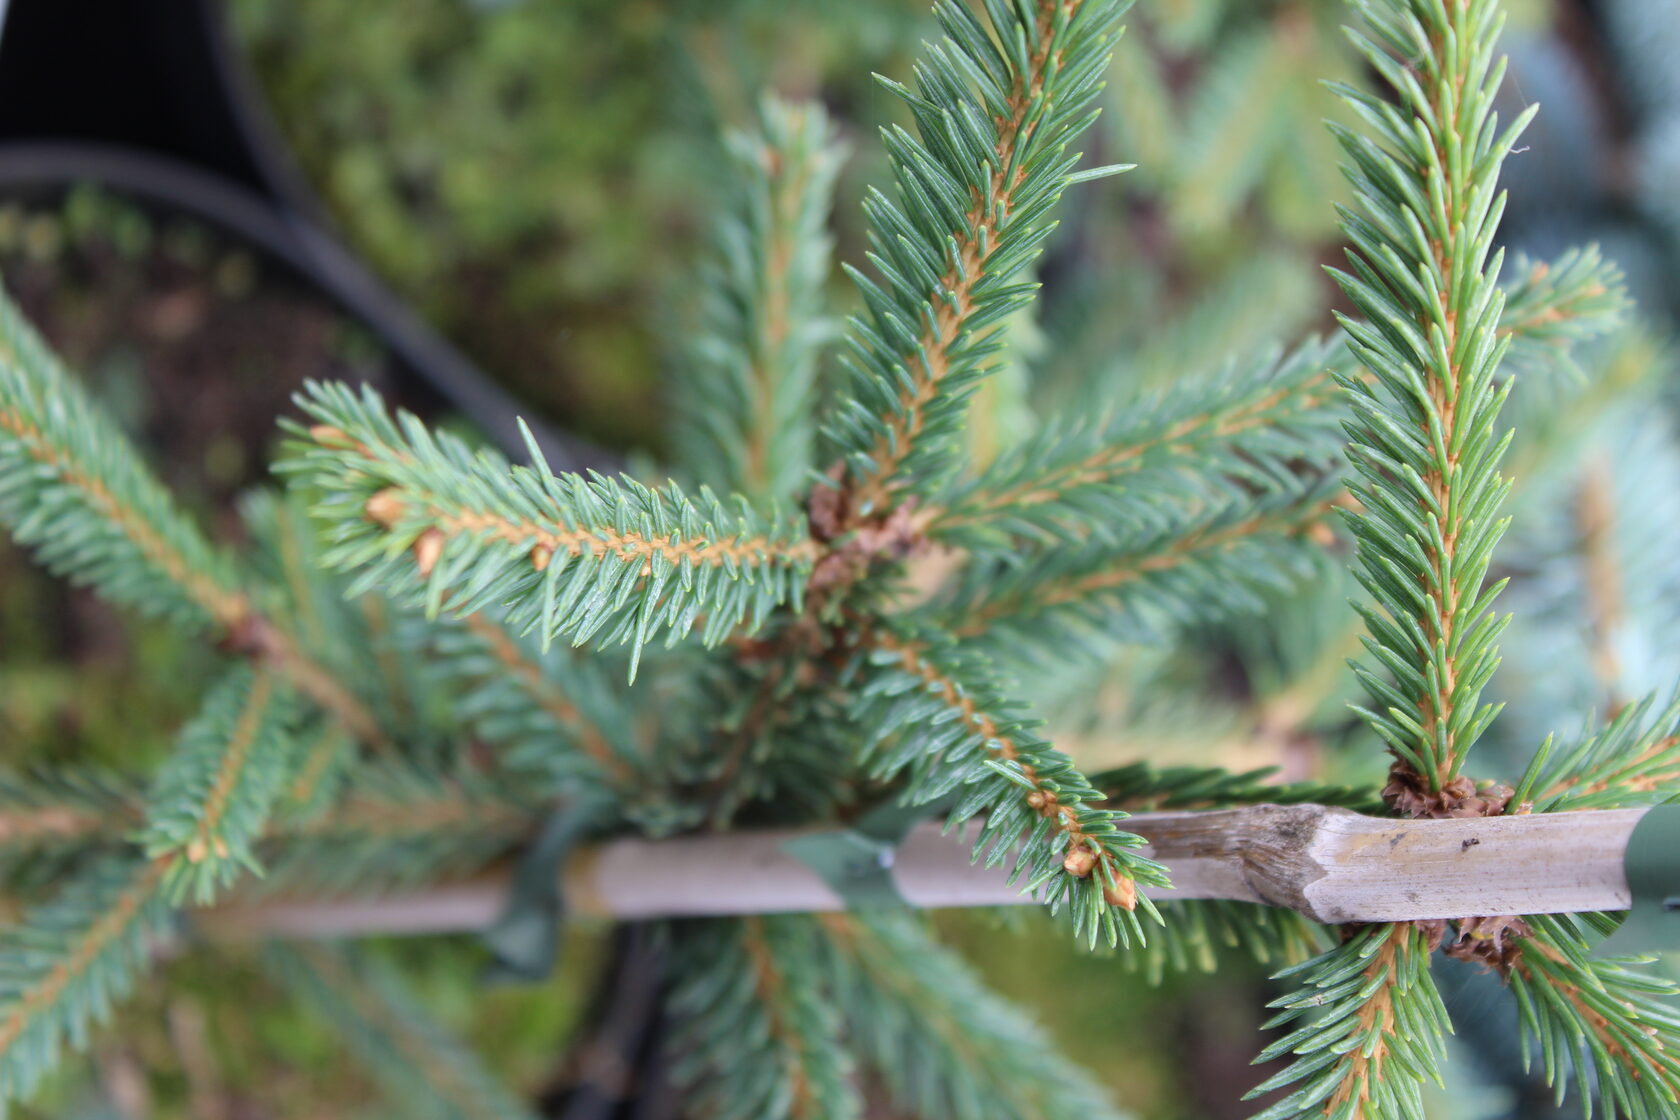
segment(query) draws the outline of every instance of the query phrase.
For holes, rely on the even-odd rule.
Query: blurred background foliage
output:
[[[901,72],[930,26],[922,0],[229,0],[229,24],[307,178],[350,245],[397,291],[535,411],[601,444],[651,460],[662,450],[664,372],[682,351],[695,304],[685,290],[719,172],[718,132],[747,120],[760,89],[823,100],[851,149],[835,220],[839,259],[859,260],[861,190],[883,167],[873,129],[900,112],[868,75]],[[1512,404],[1531,425],[1514,453],[1516,527],[1507,553],[1518,620],[1507,643],[1504,777],[1569,712],[1607,709],[1677,678],[1668,622],[1676,616],[1680,465],[1672,430],[1671,330],[1680,295],[1680,4],[1673,0],[1525,0],[1512,4],[1510,100],[1544,106],[1511,170],[1508,246],[1547,259],[1574,242],[1597,241],[1624,267],[1643,310],[1640,324]],[[1362,82],[1338,28],[1346,12],[1336,0],[1153,0],[1140,4],[1115,62],[1090,161],[1140,164],[1117,182],[1076,191],[1039,273],[1045,295],[976,405],[972,454],[983,461],[1049,410],[1096,397],[1113,405],[1240,355],[1330,327],[1335,297],[1319,266],[1340,257],[1333,205],[1345,193],[1321,119],[1343,112],[1319,79]],[[187,221],[80,187],[56,203],[0,201],[0,267],[8,286],[193,506],[226,529],[234,495],[261,479],[276,415],[305,376],[364,378],[401,397],[402,381],[363,332],[240,246]],[[1381,756],[1346,708],[1359,632],[1340,580],[1273,600],[1257,619],[1115,655],[1091,678],[1031,682],[1060,739],[1093,769],[1137,759],[1280,769],[1288,777],[1380,782]],[[268,978],[255,951],[221,947],[183,953],[63,1082],[49,1115],[216,1119],[400,1116],[333,1039]],[[1218,977],[1184,976],[1152,989],[1126,961],[1077,955],[1031,916],[948,915],[939,922],[1000,991],[1019,1000],[1139,1118],[1236,1118],[1268,986],[1265,965],[1220,949]],[[142,766],[187,715],[209,658],[45,578],[0,544],[0,749],[13,766],[42,757]],[[534,988],[482,987],[479,950],[465,939],[378,945],[373,954],[401,966],[414,995],[535,1098],[562,1076],[565,1046],[605,952],[602,929],[574,930],[560,975]],[[1460,1053],[1439,1117],[1544,1116],[1512,1048]],[[1455,971],[1454,1010],[1475,1015],[1481,978]],[[1011,969],[1025,938],[1040,966],[1030,983]],[[1621,594],[1604,603],[1605,564]],[[836,307],[853,298],[836,276]]]
[[[876,0],[844,5],[754,0],[578,0],[569,3],[428,1],[350,6],[331,0],[236,0],[228,9],[287,138],[349,240],[390,283],[508,385],[579,432],[615,444],[656,442],[662,429],[656,394],[666,291],[696,246],[721,164],[712,151],[720,126],[745,121],[761,89],[823,97],[863,136],[889,106],[868,75],[899,68],[929,27],[920,0]]]

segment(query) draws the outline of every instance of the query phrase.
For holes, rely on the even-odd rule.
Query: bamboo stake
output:
[[[1150,841],[1147,852],[1167,866],[1175,888],[1150,892],[1154,900],[1225,898],[1290,908],[1321,922],[1335,923],[1624,910],[1631,904],[1623,863],[1630,834],[1646,809],[1444,820],[1376,819],[1333,807],[1263,805],[1232,810],[1134,814],[1126,826]],[[624,919],[845,909],[843,901],[821,877],[783,848],[799,831],[756,831],[661,840],[619,839],[577,853],[564,870],[563,886],[570,913]],[[199,915],[199,925],[212,936],[329,936],[481,930],[497,917],[506,899],[507,875],[500,872],[411,894],[367,899],[296,901],[273,899],[230,905]],[[892,859],[889,871],[904,901],[919,908],[1009,905],[1030,901],[1001,869],[970,864],[971,835],[948,835],[930,821],[913,829]]]

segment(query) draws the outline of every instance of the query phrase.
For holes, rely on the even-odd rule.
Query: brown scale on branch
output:
[[[1398,761],[1390,770],[1389,781],[1382,792],[1383,798],[1398,814],[1416,819],[1456,819],[1499,816],[1506,812],[1514,792],[1510,786],[1486,781],[1480,785],[1464,775],[1457,776],[1437,790],[1430,788],[1428,779]]]
[[[1532,927],[1520,916],[1465,917],[1457,922],[1457,938],[1444,949],[1447,956],[1463,961],[1480,964],[1503,975],[1508,974],[1520,957],[1520,941],[1533,935]]]
[[[874,521],[860,518],[853,507],[855,495],[840,483],[845,469],[838,464],[827,473],[835,485],[814,487],[808,501],[807,515],[813,541],[821,550],[806,587],[819,607],[825,596],[844,590],[862,580],[882,560],[897,561],[906,559],[926,549],[925,518],[917,516],[915,499],[907,500]]]

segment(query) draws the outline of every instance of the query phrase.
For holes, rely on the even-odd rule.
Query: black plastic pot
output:
[[[190,215],[249,245],[319,291],[380,339],[420,394],[462,412],[510,453],[525,457],[514,422],[519,410],[511,397],[380,283],[334,236],[323,210],[298,173],[237,53],[230,48],[216,5],[206,0],[9,0],[0,29],[0,192],[24,197],[60,193],[79,183],[92,183],[159,210]],[[550,463],[558,469],[607,465],[609,456],[532,419],[531,425]]]

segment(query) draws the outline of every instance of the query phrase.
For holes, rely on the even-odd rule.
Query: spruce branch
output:
[[[393,1101],[402,1107],[403,1115],[434,1120],[530,1120],[535,1115],[464,1043],[431,1017],[391,966],[369,954],[317,944],[271,944],[266,951],[266,964],[287,991],[335,1027],[339,1036],[366,1063]]]
[[[550,473],[533,441],[534,467],[513,466],[446,433],[434,434],[409,413],[392,416],[372,389],[358,395],[344,386],[312,383],[298,402],[317,423],[309,429],[291,426],[296,439],[281,467],[317,496],[314,511],[330,529],[328,564],[360,573],[354,591],[379,587],[397,598],[462,617],[490,607],[505,607],[509,625],[543,638],[632,644],[634,657],[655,634],[666,630],[671,644],[698,626],[707,645],[758,626],[773,606],[798,602],[817,549],[799,522],[785,515],[760,516],[737,497],[731,508],[705,488],[693,500],[674,484],[654,491],[630,479]]]
[[[1657,1120],[1674,1115],[1680,1104],[1680,1017],[1673,1002],[1680,990],[1670,981],[1628,967],[1640,961],[1592,958],[1587,955],[1611,924],[1600,915],[1529,917],[1529,935],[1513,941],[1516,956],[1508,981],[1518,1003],[1527,1064],[1538,1049],[1546,1078],[1561,1104],[1573,1080],[1578,1085],[1584,1115],[1592,1116],[1595,1096],[1607,1120]]]
[[[375,892],[432,883],[475,872],[510,853],[535,832],[541,820],[541,804],[525,790],[512,790],[467,772],[402,763],[357,763],[347,759],[332,788],[272,813],[254,847],[254,860],[268,870],[263,879],[244,878],[236,886],[242,894]],[[55,874],[118,858],[140,860],[148,833],[148,783],[121,775],[78,769],[0,773],[0,861],[5,883],[29,894],[58,881]],[[188,876],[186,853],[178,848],[162,861],[164,878]],[[325,740],[343,745],[342,735]]]
[[[863,1065],[882,1081],[896,1110],[929,1120],[1007,1120],[1030,1116],[1043,1120],[1118,1120],[1118,1113],[1082,1071],[1064,1059],[1026,1013],[992,994],[962,959],[932,938],[921,921],[912,916],[878,911],[823,915],[819,920],[825,986],[832,990],[846,1025],[849,1044]]]
[[[212,688],[198,716],[187,724],[148,797],[147,822],[140,841],[148,859],[169,861],[163,885],[166,896],[178,903],[189,896],[203,906],[245,872],[262,873],[253,849],[295,768],[296,744],[289,725],[292,717],[290,698],[270,672],[238,667]]]
[[[859,685],[854,721],[871,745],[865,762],[873,776],[885,780],[906,776],[903,798],[913,803],[930,801],[958,789],[960,796],[948,819],[953,826],[984,812],[973,855],[991,866],[1013,859],[1014,872],[1055,911],[1067,909],[1078,936],[1094,943],[1100,935],[1112,944],[1143,934],[1137,918],[1138,885],[1165,885],[1162,868],[1136,851],[1144,842],[1118,827],[1127,814],[1104,806],[1102,797],[1068,757],[1038,736],[1018,705],[1007,701],[991,667],[937,631],[881,628],[865,636],[868,674]],[[1143,898],[1146,914],[1154,908]]]
[[[0,519],[50,570],[144,616],[164,618],[192,632],[223,638],[237,651],[278,665],[309,698],[339,717],[364,741],[379,745],[385,740],[364,705],[327,670],[310,658],[292,636],[256,611],[230,557],[212,545],[179,509],[123,435],[59,363],[10,300],[0,294]]]
[[[284,619],[291,634],[321,662],[337,674],[350,673],[372,657],[362,619],[345,600],[343,582],[319,563],[320,535],[303,502],[291,495],[265,488],[243,494],[239,503],[240,521],[252,540],[252,546],[241,558],[272,590],[270,616]]]
[[[1271,1004],[1280,1011],[1268,1024],[1268,1029],[1301,1024],[1265,1049],[1257,1062],[1293,1055],[1291,1064],[1251,1092],[1250,1098],[1295,1085],[1287,1097],[1257,1115],[1254,1120],[1412,1120],[1425,1114],[1420,1090],[1425,1079],[1439,1079],[1435,1071],[1442,1056],[1442,1038],[1451,1028],[1428,967],[1431,945],[1418,927],[1403,923],[1365,928],[1319,957],[1281,972],[1277,978],[1299,980],[1300,990]]]
[[[1160,985],[1168,975],[1176,976],[1198,971],[1212,975],[1223,964],[1228,953],[1233,950],[1263,965],[1288,967],[1324,952],[1330,938],[1325,927],[1296,912],[1244,902],[1219,899],[1191,900],[1168,900],[1160,904],[1161,927],[1153,932],[1147,943],[1123,954],[1118,961],[1124,969],[1142,975],[1150,985]]]
[[[1520,583],[1511,652],[1525,698],[1502,738],[1536,741],[1560,726],[1580,725],[1583,710],[1598,709],[1610,720],[1643,695],[1657,695],[1660,709],[1680,676],[1680,660],[1665,639],[1680,619],[1680,574],[1669,560],[1680,545],[1680,454],[1667,411],[1642,389],[1588,433],[1572,427],[1559,437],[1568,450],[1535,480],[1515,521],[1512,572]],[[1570,748],[1593,730],[1589,727],[1560,741]]]
[[[1396,95],[1397,105],[1347,86],[1340,91],[1371,132],[1369,137],[1332,125],[1346,156],[1345,172],[1358,197],[1357,209],[1342,214],[1351,271],[1333,273],[1366,321],[1342,318],[1355,354],[1373,374],[1373,381],[1343,378],[1354,414],[1348,455],[1361,481],[1352,488],[1366,510],[1348,518],[1358,544],[1358,576],[1375,601],[1362,609],[1370,628],[1369,661],[1357,669],[1374,702],[1368,718],[1403,766],[1436,792],[1457,776],[1466,754],[1497,712],[1479,698],[1498,661],[1495,641],[1504,624],[1490,609],[1501,584],[1483,588],[1493,548],[1507,525],[1496,513],[1509,487],[1496,468],[1510,437],[1496,434],[1497,415],[1511,385],[1494,377],[1509,340],[1498,333],[1504,300],[1497,283],[1501,258],[1491,245],[1504,203],[1496,182],[1505,156],[1530,114],[1501,132],[1492,106],[1505,67],[1494,51],[1501,23],[1496,4],[1485,0],[1386,0],[1360,4],[1369,34],[1350,33],[1356,47]]]
[[[1622,691],[1622,663],[1616,647],[1616,633],[1625,618],[1625,573],[1617,553],[1615,537],[1617,504],[1612,465],[1605,457],[1597,457],[1587,464],[1574,499],[1575,526],[1579,533],[1579,560],[1590,651],[1590,664],[1602,698],[1611,713],[1619,712],[1628,702]]]
[[[128,849],[128,837],[143,823],[140,782],[97,770],[78,767],[34,767],[22,772],[0,771],[0,883],[26,896],[63,882],[93,861]]]
[[[6,1101],[30,1097],[59,1063],[66,1048],[85,1049],[92,1030],[108,1017],[113,1004],[131,990],[145,957],[148,937],[160,933],[168,914],[161,890],[167,863],[115,859],[97,863],[64,884],[55,898],[28,913],[22,923],[0,933],[0,1113]]]
[[[789,500],[805,486],[811,463],[813,389],[819,352],[833,334],[823,303],[832,240],[827,229],[834,184],[844,154],[820,105],[766,98],[760,107],[757,131],[732,133],[726,140],[733,171],[731,204],[713,229],[711,255],[698,279],[702,302],[699,334],[675,384],[678,461],[699,481],[723,493],[737,492],[760,504]]]
[[[452,714],[487,742],[504,751],[503,763],[513,771],[539,776],[556,794],[598,788],[626,796],[635,792],[643,764],[633,740],[631,717],[599,663],[562,649],[542,650],[538,641],[507,626],[497,611],[485,610],[458,620],[437,620],[414,627],[415,640],[425,643],[433,654],[431,665],[452,698]]]
[[[1372,27],[1355,41],[1394,98],[1343,90],[1368,134],[1336,129],[1358,204],[1344,215],[1348,340],[1266,354],[1133,407],[1092,410],[1000,460],[963,431],[1032,299],[1034,266],[1065,188],[1120,169],[1075,170],[1126,0],[935,0],[943,33],[898,95],[915,125],[884,132],[897,189],[868,196],[869,256],[846,381],[823,420],[828,483],[806,493],[829,242],[824,226],[838,158],[822,111],[767,102],[757,136],[733,138],[740,182],[715,237],[677,441],[700,491],[550,470],[527,432],[534,467],[517,467],[346,388],[312,385],[299,399],[313,426],[291,425],[291,500],[247,504],[256,548],[237,562],[206,542],[11,309],[0,300],[0,516],[47,565],[131,607],[217,639],[236,660],[155,780],[0,777],[0,864],[29,889],[73,867],[67,891],[0,939],[0,1098],[29,1091],[123,992],[170,906],[230,896],[199,928],[297,932],[483,928],[508,897],[509,869],[561,797],[610,799],[623,834],[589,846],[559,872],[575,906],[631,920],[726,915],[671,923],[678,1078],[698,1116],[855,1118],[863,1111],[851,1063],[858,1056],[899,1108],[959,1118],[1108,1116],[1099,1093],[907,914],[846,912],[853,897],[796,855],[797,842],[844,827],[855,802],[954,803],[947,821],[917,824],[879,870],[909,906],[1045,901],[1090,942],[1142,940],[1144,914],[1164,923],[1129,963],[1151,974],[1210,965],[1223,945],[1279,962],[1343,941],[1281,975],[1300,983],[1272,1023],[1288,1032],[1262,1055],[1292,1063],[1255,1092],[1286,1091],[1263,1119],[1413,1120],[1449,1028],[1428,964],[1450,921],[1461,936],[1446,952],[1506,969],[1554,1085],[1590,1073],[1612,1115],[1669,1116],[1680,1107],[1680,1025],[1667,986],[1587,954],[1610,918],[1461,917],[1606,910],[1629,894],[1622,854],[1642,812],[1680,782],[1680,698],[1636,704],[1565,747],[1549,739],[1516,792],[1473,785],[1460,769],[1497,710],[1481,696],[1498,663],[1490,555],[1504,530],[1500,407],[1529,364],[1558,368],[1623,312],[1619,275],[1590,249],[1499,281],[1499,166],[1520,128],[1497,125],[1496,0],[1355,0]],[[1139,764],[1088,778],[1013,700],[996,662],[1023,657],[1066,673],[1070,654],[1268,608],[1336,550],[1327,515],[1346,504],[1366,591],[1368,721],[1397,757],[1390,807],[1444,819],[1358,816],[1381,800],[1327,784],[1272,785],[1268,773]],[[444,1117],[529,1115],[372,960],[312,949],[275,955],[281,976],[324,1008],[413,1113]],[[1261,165],[1300,147],[1245,89],[1292,87],[1299,12],[1227,38],[1188,120],[1187,167],[1233,172],[1189,187],[1209,214],[1250,190]],[[1330,692],[1319,680],[1270,690],[1310,644],[1288,621],[1219,635],[1250,676],[1257,726],[1301,728]],[[1152,371],[1277,324],[1261,262],[1131,359]],[[628,645],[631,676],[648,641],[700,639],[650,665],[645,716],[555,640]],[[943,587],[901,562],[931,543],[959,569]],[[1335,424],[1344,424],[1357,485],[1340,499]],[[404,749],[369,765],[347,735]],[[1610,520],[1582,524],[1602,567]],[[979,476],[951,481],[967,448]]]
[[[1015,657],[1054,659],[1072,645],[1090,645],[1099,638],[1151,639],[1193,623],[1262,609],[1262,592],[1290,588],[1323,564],[1331,534],[1326,522],[1336,502],[1316,491],[1296,492],[1257,502],[1233,500],[1184,512],[1162,523],[1141,525],[1115,539],[1049,549],[1028,564],[1012,561],[970,564],[950,591],[928,608],[963,639],[984,641],[988,648]]]
[[[1620,266],[1603,257],[1596,244],[1569,250],[1554,261],[1533,260],[1521,255],[1512,260],[1512,279],[1503,285],[1504,307],[1499,329],[1513,338],[1507,360],[1519,369],[1540,368],[1567,358],[1574,347],[1607,335],[1624,321],[1631,306]]]
[[[253,616],[252,624],[229,636],[234,648],[249,652],[256,661],[270,665],[283,676],[304,696],[337,721],[359,741],[382,753],[390,753],[394,748],[378,720],[361,697],[327,666],[319,662],[281,627],[267,622],[260,616]]]
[[[1167,516],[1184,505],[1243,494],[1264,495],[1299,484],[1301,472],[1339,468],[1345,413],[1336,390],[1337,380],[1368,377],[1340,340],[1309,342],[1283,354],[1273,352],[1232,364],[1217,376],[1187,379],[1140,405],[1117,410],[1111,405],[1045,425],[1043,432],[975,478],[964,480],[919,515],[929,539],[967,548],[1008,549],[1017,539],[1076,542]],[[1516,261],[1517,280],[1505,286],[1507,302],[1500,328],[1527,364],[1556,363],[1580,343],[1604,336],[1622,320],[1628,305],[1619,269],[1592,248],[1568,252],[1555,262]]]
[[[671,927],[678,973],[669,1004],[678,1021],[671,1043],[676,1059],[673,1072],[696,1116],[724,1120],[774,1116],[797,1120],[842,1120],[859,1116],[862,1109],[850,1081],[850,1059],[841,1039],[839,1017],[821,984],[815,919],[804,914],[688,922]]]
[[[1310,15],[1287,7],[1219,37],[1196,85],[1190,89],[1172,147],[1170,218],[1186,232],[1207,232],[1234,221],[1241,206],[1273,177],[1277,163],[1301,158],[1288,147],[1300,125],[1295,114],[1280,108],[1305,109],[1310,96],[1302,65],[1310,55]]]
[[[250,609],[229,557],[213,547],[182,512],[118,430],[62,366],[8,298],[0,297],[0,514],[16,538],[55,573],[149,617],[165,618],[197,632],[231,630],[247,617]]]
[[[1666,385],[1670,369],[1665,351],[1666,343],[1637,322],[1611,333],[1600,359],[1593,361],[1591,375],[1583,378],[1518,378],[1523,388],[1512,403],[1520,407],[1520,422],[1508,465],[1514,490],[1526,510],[1545,507],[1527,495],[1545,492],[1545,483],[1556,483],[1562,472],[1576,466],[1589,445],[1604,437],[1605,429],[1629,412],[1643,412],[1644,430],[1636,430],[1634,440],[1659,446],[1650,449],[1653,455],[1663,455],[1664,427],[1659,412],[1643,406]]]
[[[1528,805],[1538,813],[1655,805],[1671,798],[1680,779],[1680,694],[1659,706],[1655,695],[1623,708],[1607,724],[1568,747],[1562,747],[1550,736],[1536,753],[1511,799],[1514,805]]]
[[[865,203],[875,280],[853,269],[867,312],[852,323],[847,384],[824,427],[848,467],[848,506],[860,518],[874,518],[948,469],[958,456],[965,399],[984,374],[1000,321],[1031,299],[1034,286],[1010,282],[1037,254],[1054,226],[1047,218],[1078,163],[1065,149],[1093,119],[1087,109],[1099,88],[1125,4],[1111,0],[987,0],[990,29],[959,0],[939,0],[934,11],[945,36],[917,65],[915,89],[882,79],[909,106],[918,134],[894,126],[883,133],[898,189],[896,200],[874,191]]]
[[[289,817],[308,819],[325,810],[339,796],[343,781],[356,756],[353,742],[335,725],[328,724],[309,729],[300,735],[300,746],[294,772],[284,791],[282,812]]]
[[[705,699],[702,735],[683,728],[663,752],[663,768],[685,788],[697,811],[712,827],[722,827],[750,808],[757,819],[788,823],[833,817],[836,809],[852,802],[856,778],[856,741],[847,718],[847,696],[834,679],[834,669],[799,649],[773,649],[745,660],[700,669],[699,688]]]
[[[1109,803],[1137,812],[1200,809],[1217,809],[1260,804],[1314,804],[1370,811],[1381,803],[1366,789],[1311,782],[1276,783],[1277,766],[1238,772],[1221,767],[1174,766],[1163,767],[1141,762],[1091,774],[1092,784],[1102,791]]]
[[[1171,522],[1187,507],[1296,489],[1303,470],[1325,470],[1341,452],[1341,412],[1334,404],[1333,370],[1349,376],[1353,366],[1342,343],[1311,342],[1283,355],[1272,353],[1233,366],[1218,377],[1186,380],[1158,398],[1095,420],[1076,418],[1048,424],[1041,435],[958,487],[923,516],[929,538],[968,548],[1009,549],[1015,538],[1072,543],[1137,531],[1137,526]]]
[[[253,543],[239,558],[252,573],[254,598],[261,611],[261,624],[251,623],[231,636],[236,645],[242,641],[258,656],[274,663],[306,694],[364,742],[386,751],[393,749],[385,736],[411,733],[412,681],[385,671],[389,653],[380,647],[383,604],[371,597],[347,598],[345,578],[325,568],[321,560],[324,544],[318,526],[300,497],[262,488],[242,495],[239,505],[241,522]],[[366,673],[368,665],[379,665],[381,673]]]
[[[1514,650],[1516,673],[1530,697],[1517,712],[1506,737],[1528,738],[1577,719],[1582,708],[1596,708],[1613,717],[1638,696],[1671,689],[1680,670],[1664,639],[1677,620],[1679,580],[1669,558],[1680,544],[1680,452],[1666,408],[1658,407],[1648,385],[1622,390],[1620,405],[1609,416],[1596,416],[1585,391],[1547,405],[1557,429],[1539,437],[1550,455],[1539,456],[1515,523],[1512,573],[1520,583]],[[1614,378],[1619,359],[1594,368],[1594,387],[1601,369]]]
[[[332,803],[316,811],[274,817],[256,852],[267,873],[262,880],[245,879],[239,888],[243,894],[374,894],[470,875],[515,852],[535,834],[544,806],[531,791],[508,787],[461,768],[403,762],[365,762],[348,767]]]

